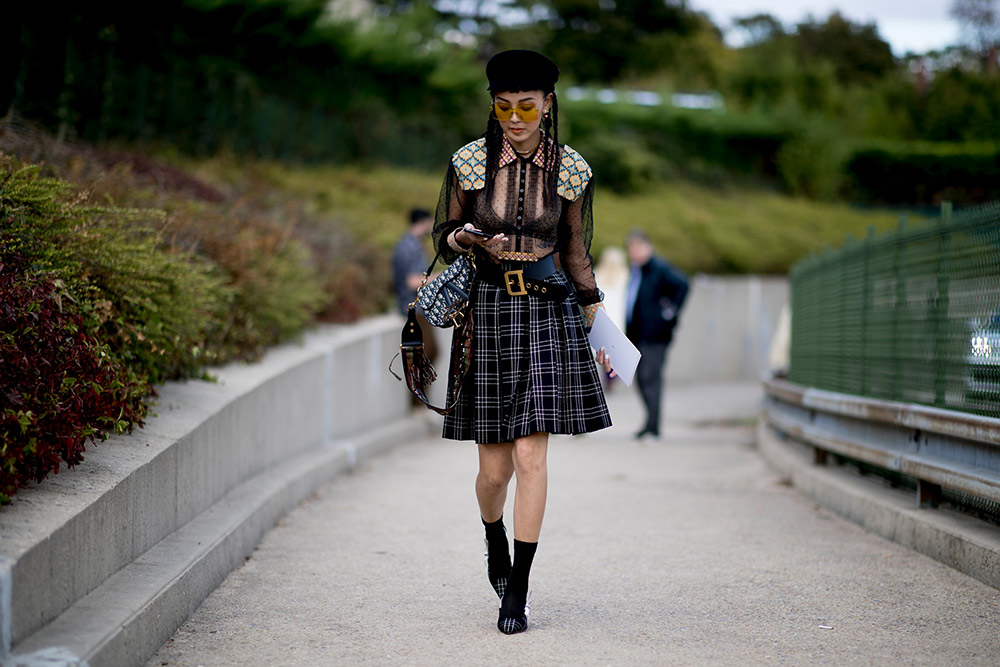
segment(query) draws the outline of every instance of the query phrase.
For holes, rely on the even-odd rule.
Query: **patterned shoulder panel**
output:
[[[557,193],[564,198],[570,201],[574,201],[582,195],[592,177],[593,173],[589,165],[579,153],[567,145],[564,145],[559,170]]]
[[[452,163],[455,169],[461,190],[479,190],[485,187],[486,162],[487,158],[485,146],[485,137],[467,144],[454,153],[452,157]]]

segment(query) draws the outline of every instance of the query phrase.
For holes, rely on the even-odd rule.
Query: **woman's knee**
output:
[[[545,471],[546,467],[547,447],[547,437],[538,437],[537,435],[519,439],[515,442],[513,455],[515,471],[519,474],[537,474]]]
[[[488,478],[493,483],[502,484],[509,480],[514,472],[512,458],[512,443],[503,443],[499,444],[478,444],[480,477]]]
[[[498,490],[507,486],[513,474],[513,470],[490,469],[480,469],[479,476],[480,483],[485,485],[491,489]]]

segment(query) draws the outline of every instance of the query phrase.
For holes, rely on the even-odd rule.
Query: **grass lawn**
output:
[[[848,234],[863,238],[870,225],[880,232],[898,225],[898,213],[884,210],[863,210],[841,203],[818,202],[759,189],[740,187],[717,189],[686,182],[670,182],[644,193],[624,197],[598,191],[595,200],[595,241],[592,253],[597,257],[604,245],[620,245],[629,228],[638,227],[646,231],[659,251],[687,272],[783,274],[801,257],[826,245],[837,247],[843,244]]]
[[[859,209],[840,203],[817,202],[747,187],[714,188],[687,182],[667,182],[640,194],[622,196],[598,189],[595,200],[595,237],[592,251],[596,259],[607,245],[621,245],[626,232],[634,226],[646,230],[659,251],[687,272],[783,274],[799,258],[828,244],[834,248],[842,244],[849,233],[862,238],[870,225],[880,232],[898,224],[898,213],[883,210]],[[234,190],[281,201],[300,200],[310,213],[388,250],[408,226],[407,213],[412,207],[435,209],[445,169],[432,172],[385,167],[337,166],[292,166],[275,163],[215,158],[210,160],[184,161],[183,166],[205,180]]]

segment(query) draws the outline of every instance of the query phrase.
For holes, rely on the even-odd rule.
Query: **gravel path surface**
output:
[[[1000,665],[1000,591],[860,529],[808,501],[769,469],[753,448],[751,423],[761,394],[755,385],[669,388],[667,426],[662,440],[635,442],[630,436],[639,422],[634,394],[618,389],[609,395],[616,427],[585,437],[556,437],[550,442],[548,507],[532,574],[533,604],[527,632],[507,637],[496,631],[497,600],[488,583],[482,558],[483,538],[472,485],[477,465],[474,445],[427,437],[402,445],[331,483],[280,522],[241,569],[234,572],[148,664],[152,666],[413,664],[418,665],[566,665],[923,664]]]

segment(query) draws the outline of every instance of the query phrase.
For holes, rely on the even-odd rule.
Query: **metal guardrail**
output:
[[[830,453],[859,461],[917,479],[917,506],[936,507],[941,500],[943,488],[1000,504],[1000,419],[920,405],[868,398],[806,387],[781,379],[767,379],[764,383],[766,397],[764,417],[773,428],[812,446],[816,464],[825,464]]]

